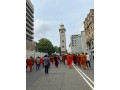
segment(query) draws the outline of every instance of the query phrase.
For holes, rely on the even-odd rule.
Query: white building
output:
[[[71,35],[71,49],[72,53],[80,53],[84,52],[85,53],[86,52],[85,41],[85,35],[84,31],[81,31],[81,34]]]

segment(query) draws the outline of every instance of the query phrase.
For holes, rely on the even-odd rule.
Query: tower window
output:
[[[61,41],[64,42],[64,40]]]
[[[61,47],[64,48],[64,46]]]

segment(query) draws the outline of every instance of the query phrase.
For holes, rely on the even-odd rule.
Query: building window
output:
[[[64,42],[64,40],[61,41]]]
[[[61,31],[61,33],[64,33],[64,31]]]
[[[64,48],[64,46],[61,47]]]

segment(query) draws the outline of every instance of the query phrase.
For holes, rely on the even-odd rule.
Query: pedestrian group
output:
[[[30,68],[30,72],[32,72],[33,68],[34,70],[33,65],[37,66],[36,67],[36,71],[39,70],[40,67],[44,67],[42,68],[45,69],[45,74],[48,74],[48,71],[50,67],[51,62],[53,65],[55,62],[55,67],[58,68],[58,65],[64,63],[62,64],[66,65],[65,62],[67,59],[67,65],[71,68],[73,62],[76,66],[77,65],[81,67],[81,65],[84,69],[84,70],[89,67],[90,68],[91,68],[91,64],[90,63],[91,60],[90,57],[91,56],[86,53],[85,54],[83,53],[81,54],[68,54],[58,55],[54,55],[50,56],[46,55],[43,57],[39,57],[39,55],[36,59],[32,58],[32,55],[29,60],[27,57],[26,62],[26,73],[27,71],[28,66]]]

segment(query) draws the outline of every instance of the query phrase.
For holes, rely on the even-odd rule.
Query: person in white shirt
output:
[[[88,64],[91,69],[90,60],[90,54],[89,56],[86,52],[87,62],[86,64],[88,68]]]

